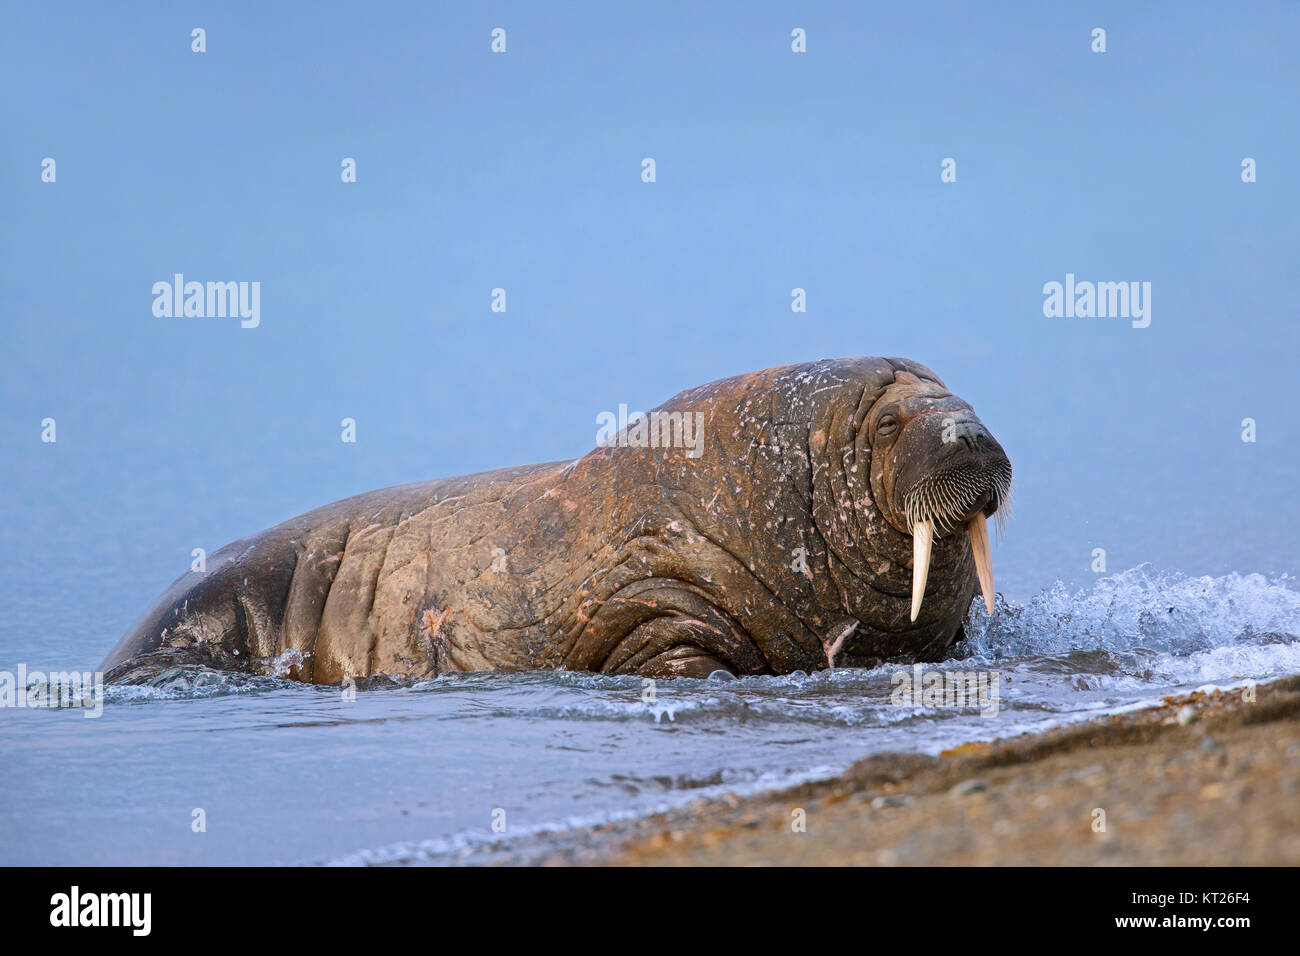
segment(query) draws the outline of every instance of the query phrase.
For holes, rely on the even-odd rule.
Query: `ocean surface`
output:
[[[0,864],[428,864],[520,859],[587,826],[729,792],[739,794],[830,774],[869,754],[897,749],[934,753],[968,741],[1002,737],[1141,706],[1168,694],[1203,687],[1235,688],[1300,671],[1300,594],[1293,581],[1254,574],[1202,577],[1162,574],[1146,566],[1102,578],[1086,589],[1048,588],[1019,605],[1000,598],[992,619],[976,601],[958,659],[924,668],[924,673],[978,672],[997,677],[997,693],[961,708],[897,694],[913,668],[888,667],[757,678],[657,681],[651,694],[640,679],[565,672],[454,675],[414,682],[371,681],[349,696],[340,689],[177,667],[146,687],[108,687],[101,717],[77,708],[0,710],[0,748],[7,769],[0,784]]]

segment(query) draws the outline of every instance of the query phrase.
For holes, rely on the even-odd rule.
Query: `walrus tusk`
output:
[[[926,587],[931,556],[931,549],[933,534],[933,524],[929,519],[919,520],[913,527],[914,548],[913,585],[911,613],[911,622],[917,619]]]
[[[989,540],[985,516],[981,512],[968,522],[967,526],[978,579],[985,601],[988,613],[992,615],[994,607],[994,582]]]

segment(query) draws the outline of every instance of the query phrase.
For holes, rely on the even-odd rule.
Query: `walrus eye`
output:
[[[889,438],[897,431],[898,425],[897,419],[891,415],[886,415],[881,418],[877,425],[877,434],[881,437]]]

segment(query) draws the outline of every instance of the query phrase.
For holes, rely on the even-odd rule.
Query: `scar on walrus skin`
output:
[[[372,675],[422,677],[457,671],[556,668],[659,677],[768,674],[942,659],[955,644],[978,584],[992,614],[994,587],[986,520],[1006,505],[1012,469],[1002,448],[967,403],[950,393],[936,374],[909,359],[865,357],[776,367],[684,391],[580,459],[436,480],[370,492],[326,506],[224,547],[209,558],[207,573],[181,576],[115,647],[102,666],[110,682],[146,682],[177,663],[284,676],[319,684]],[[680,441],[684,421],[697,423],[693,444]]]

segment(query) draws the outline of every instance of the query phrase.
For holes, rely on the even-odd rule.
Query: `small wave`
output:
[[[109,684],[105,688],[105,703],[139,703],[164,700],[193,700],[236,695],[258,694],[305,686],[288,679],[214,670],[201,665],[177,665],[162,672],[146,683],[130,685]]]
[[[405,841],[307,862],[307,866],[423,866],[488,864],[500,859],[517,865],[547,856],[562,848],[600,848],[597,833],[618,823],[657,813],[664,813],[698,800],[706,800],[729,794],[742,797],[831,777],[843,770],[844,765],[820,765],[800,771],[724,774],[718,782],[696,781],[683,789],[671,787],[655,802],[629,809],[613,809],[585,816],[573,816],[523,828],[512,828],[510,835],[465,832],[419,841]]]
[[[999,597],[993,616],[988,616],[977,599],[965,623],[966,638],[958,648],[959,656],[995,660],[1024,658],[1037,655],[1062,655],[1078,651],[1130,651],[1142,648],[1181,657],[1236,643],[1295,641],[1300,633],[1300,596],[1286,574],[1271,580],[1260,574],[1191,577],[1154,571],[1148,564],[1100,579],[1090,588],[1071,593],[1059,582],[1017,607]]]

